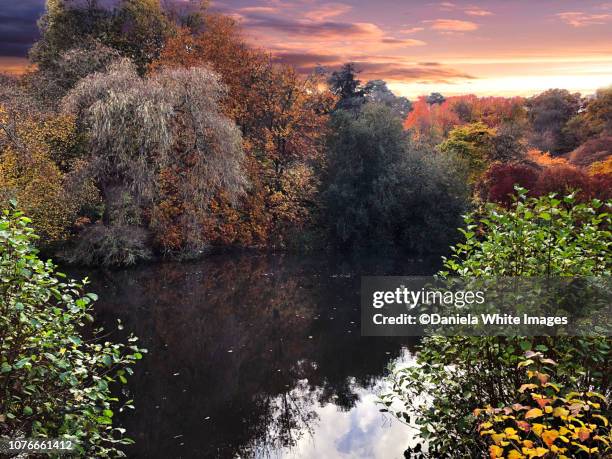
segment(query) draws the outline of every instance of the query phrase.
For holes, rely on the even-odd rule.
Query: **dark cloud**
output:
[[[331,21],[306,21],[266,14],[258,12],[245,12],[239,15],[242,17],[244,25],[250,28],[267,29],[292,35],[293,36],[300,35],[308,37],[331,38],[337,37],[342,38],[362,37],[365,38],[380,34],[380,29],[372,24],[366,23],[358,23]]]
[[[347,56],[313,53],[301,53],[278,51],[273,54],[277,61],[294,66],[300,73],[309,74],[319,65],[323,65],[329,70],[337,70],[345,62],[354,62],[364,79],[381,79],[399,81],[408,81],[434,83],[449,83],[454,80],[475,79],[476,77],[461,71],[444,66],[436,62],[424,62],[412,65],[390,60],[385,62],[371,62],[361,56]]]
[[[378,78],[399,81],[426,81],[429,83],[447,83],[451,80],[464,79],[475,79],[476,77],[460,71],[451,68],[447,68],[426,66],[418,66],[405,65],[392,62],[355,62],[358,68],[362,70],[363,74],[368,76],[368,78]]]
[[[14,0],[16,1],[3,0],[0,10],[0,56],[10,56],[21,57],[27,55],[27,51],[38,38],[38,29],[36,23],[38,19],[44,11],[44,0]]]

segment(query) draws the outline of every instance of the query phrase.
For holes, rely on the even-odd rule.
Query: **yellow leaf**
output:
[[[505,434],[501,433],[491,434],[491,438],[496,445],[499,445],[505,438]]]
[[[523,459],[526,457],[520,453],[520,452],[516,450],[513,450],[508,454],[507,459]]]
[[[489,448],[490,457],[491,459],[502,458],[503,456],[503,448],[500,447],[495,445],[491,445]]]
[[[547,427],[542,424],[536,424],[538,423],[534,424],[533,423],[532,429],[534,433],[538,436],[540,436],[545,427]]]
[[[553,416],[555,417],[559,417],[563,418],[569,415],[569,411],[566,409],[562,407],[556,407],[553,412]]]
[[[521,393],[522,393],[526,390],[535,389],[538,387],[536,384],[531,383],[529,384],[522,384],[518,391]]]
[[[533,408],[526,413],[525,418],[526,419],[531,419],[541,417],[543,414],[542,410],[538,408]]]

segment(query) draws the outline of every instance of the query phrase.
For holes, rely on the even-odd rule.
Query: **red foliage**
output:
[[[582,167],[588,166],[595,162],[602,161],[604,160],[612,154],[612,136],[604,136],[593,139],[587,141],[579,147],[567,155],[569,161],[574,165]]]
[[[530,191],[530,195],[537,196],[553,193],[560,195],[566,195],[579,189],[578,200],[584,200],[595,198],[604,200],[612,198],[612,174],[598,174],[590,176],[582,170],[570,164],[560,164],[554,163],[546,167],[539,168],[525,164],[511,163],[494,163],[488,169],[478,187],[482,199],[508,206],[512,201],[512,197],[515,193],[514,186],[518,185]]]
[[[589,178],[587,174],[573,166],[569,165],[554,165],[543,170],[538,178],[537,186],[536,187],[538,194],[547,194],[553,192],[565,195],[575,190],[580,189],[582,194],[589,193]]]
[[[493,163],[485,174],[479,187],[481,196],[485,201],[496,202],[508,206],[512,201],[512,197],[515,193],[514,186],[518,185],[529,190],[535,190],[537,184],[539,173],[538,169],[523,164],[513,163]]]

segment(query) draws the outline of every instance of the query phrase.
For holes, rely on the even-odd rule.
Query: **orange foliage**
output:
[[[553,157],[548,153],[543,152],[537,149],[530,149],[527,154],[527,159],[538,165],[542,167],[548,167],[558,165],[569,165],[568,161],[564,158],[560,157]]]
[[[612,175],[612,156],[608,156],[605,160],[593,163],[589,166],[588,171],[589,175],[593,176],[598,175]]]
[[[522,122],[527,117],[523,105],[525,99],[518,97],[509,98],[499,97],[484,97],[480,98],[474,95],[448,97],[442,104],[428,104],[426,96],[420,97],[413,107],[404,124],[405,128],[413,131],[413,138],[423,141],[429,139],[437,143],[448,134],[453,127],[474,122],[482,122],[489,127],[497,127],[506,122]]]
[[[218,73],[228,89],[228,96],[223,103],[226,114],[236,121],[242,131],[245,150],[247,154],[246,167],[250,188],[238,204],[231,203],[223,196],[217,196],[210,204],[211,213],[203,223],[207,238],[218,244],[236,244],[248,246],[266,244],[284,244],[286,235],[290,228],[299,229],[309,223],[316,182],[311,167],[321,159],[322,141],[328,113],[335,101],[328,91],[321,91],[320,82],[313,78],[303,79],[290,67],[274,64],[269,54],[247,45],[235,21],[229,17],[218,15],[206,15],[204,32],[194,35],[187,29],[180,30],[166,45],[159,59],[151,65],[151,72],[163,66],[193,66],[206,64]],[[297,190],[291,187],[299,183]]]

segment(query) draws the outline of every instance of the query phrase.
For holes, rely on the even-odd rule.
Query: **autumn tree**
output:
[[[454,155],[466,163],[469,171],[469,176],[472,183],[476,182],[481,175],[487,168],[490,162],[494,160],[493,156],[495,151],[494,140],[497,132],[482,123],[479,122],[457,127],[450,132],[448,139],[439,146],[440,151],[446,154]]]
[[[594,97],[587,102],[584,110],[569,120],[564,129],[566,135],[575,137],[579,143],[583,143],[589,140],[602,136],[612,136],[612,87],[597,90]]]
[[[222,195],[214,198],[217,216],[210,224],[211,230],[218,232],[218,241],[223,244],[236,243],[244,245],[269,244],[286,244],[286,233],[297,230],[310,222],[315,205],[314,193],[318,190],[314,170],[320,160],[323,145],[321,139],[324,133],[327,115],[334,102],[329,92],[320,90],[321,82],[314,77],[304,78],[288,67],[273,63],[270,55],[247,44],[234,20],[224,16],[210,14],[205,16],[203,32],[195,34],[185,29],[169,40],[160,58],[152,66],[153,71],[164,65],[177,67],[207,64],[217,72],[228,87],[228,94],[222,103],[226,114],[236,121],[242,132],[246,154],[246,167],[251,187],[238,205],[230,205]]]
[[[576,139],[565,130],[566,123],[579,112],[581,105],[580,93],[573,94],[566,90],[558,89],[551,89],[527,100],[526,104],[528,111],[528,116],[532,131],[530,140],[533,146],[541,150],[557,154],[565,153],[573,149],[576,145]]]
[[[0,96],[0,205],[7,209],[9,200],[15,200],[22,209],[32,218],[34,226],[41,236],[44,244],[65,240],[82,206],[96,203],[97,193],[91,181],[83,181],[77,186],[73,185],[72,177],[80,171],[81,163],[70,154],[78,142],[74,116],[39,113],[35,108],[35,103],[17,86],[9,87],[3,86]]]
[[[152,239],[156,247],[163,252],[177,252],[190,255],[199,253],[209,241],[203,227],[208,214],[210,199],[215,193],[223,193],[230,199],[236,199],[242,192],[246,184],[242,169],[243,153],[240,134],[234,123],[220,113],[220,100],[225,94],[225,88],[216,75],[206,68],[164,69],[147,78],[140,77],[135,66],[127,59],[113,64],[107,73],[90,75],[81,81],[64,100],[65,110],[76,115],[82,122],[90,137],[90,155],[85,176],[94,179],[104,198],[105,209],[101,224],[92,226],[82,239],[76,255],[84,262],[131,263],[147,256],[148,239]]]

